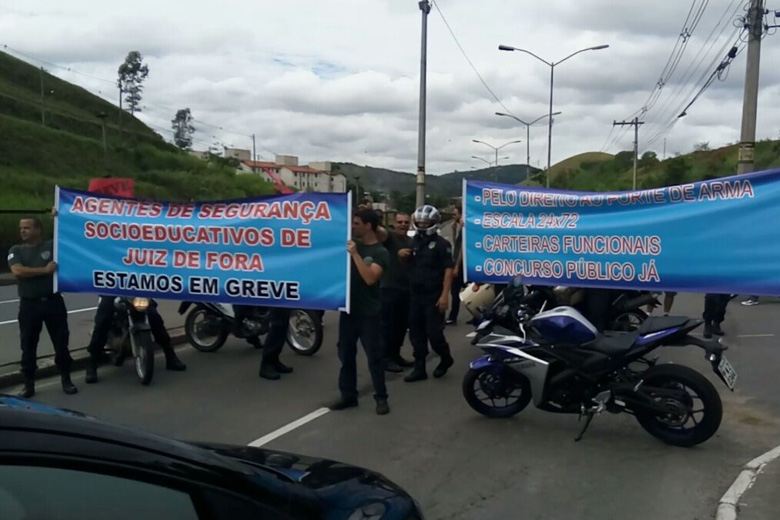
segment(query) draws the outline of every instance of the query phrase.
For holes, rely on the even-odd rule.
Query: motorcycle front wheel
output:
[[[649,433],[667,444],[684,447],[690,447],[706,441],[716,433],[722,420],[722,402],[716,389],[703,375],[686,366],[670,364],[653,366],[642,374],[642,385],[639,390],[649,396],[668,410],[664,414],[641,413],[637,412],[636,417],[641,426]]]
[[[486,367],[479,369],[469,369],[465,375],[462,385],[463,394],[468,404],[477,412],[487,417],[494,418],[505,418],[510,417],[522,411],[531,402],[531,392],[530,383],[525,376],[518,374],[507,374],[506,370],[498,373],[494,367]]]
[[[135,333],[134,338],[136,349],[134,356],[136,374],[143,385],[147,385],[151,382],[154,372],[154,344],[153,344],[150,331],[140,331]]]
[[[206,309],[201,307],[197,307],[188,314],[185,320],[185,334],[188,341],[192,347],[201,352],[215,352],[221,348],[226,342],[229,332],[223,321],[220,317]]]
[[[313,311],[299,310],[295,310],[290,313],[289,328],[287,342],[295,353],[304,356],[312,356],[320,349],[323,341],[323,329],[321,320]]]

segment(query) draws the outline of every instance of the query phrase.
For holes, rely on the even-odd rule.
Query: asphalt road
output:
[[[378,470],[406,488],[420,501],[429,519],[542,518],[656,519],[660,518],[711,519],[719,499],[745,462],[780,443],[780,378],[774,377],[780,358],[775,334],[780,335],[777,303],[747,308],[732,303],[726,325],[729,357],[739,374],[738,391],[732,394],[712,377],[724,400],[724,421],[717,435],[702,446],[688,450],[663,445],[645,433],[631,417],[606,414],[597,418],[581,443],[572,442],[578,430],[577,417],[547,414],[531,408],[508,420],[487,420],[471,410],[461,396],[460,383],[468,362],[479,354],[463,336],[471,330],[466,325],[447,329],[457,363],[445,378],[408,385],[392,374],[389,380],[391,415],[376,417],[364,357],[359,360],[360,382],[364,392],[360,407],[345,412],[329,412],[270,442],[269,447],[340,460]],[[216,354],[203,354],[182,346],[178,352],[189,367],[186,373],[165,372],[160,357],[154,380],[149,388],[139,385],[131,367],[101,369],[99,385],[84,386],[82,373],[73,378],[81,392],[75,396],[62,395],[57,379],[40,383],[38,400],[79,410],[99,417],[178,438],[247,444],[315,411],[337,396],[336,315],[328,312],[325,319],[325,343],[318,355],[304,359],[285,349],[282,359],[296,370],[276,383],[258,379],[259,353],[241,341],[232,339]],[[662,359],[681,361],[711,376],[700,349],[690,348],[661,352]],[[700,313],[701,296],[681,296],[674,311],[691,315]]]
[[[0,365],[19,362],[21,355],[19,343],[18,312],[19,305],[16,285],[10,286],[0,286]],[[71,349],[87,347],[93,325],[93,320],[99,296],[91,294],[66,294],[64,296],[69,315],[70,341]],[[176,312],[178,303],[169,301],[159,301],[161,311],[169,328],[182,326],[185,319]],[[42,333],[38,352],[39,356],[53,355],[53,348],[45,329]]]

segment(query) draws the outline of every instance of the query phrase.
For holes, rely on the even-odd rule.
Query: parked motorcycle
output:
[[[265,307],[249,307],[247,316],[241,324],[236,324],[235,312],[233,306],[229,304],[196,302],[182,302],[179,308],[179,314],[185,314],[190,307],[194,306],[185,319],[185,332],[188,342],[196,349],[202,352],[215,352],[222,347],[231,333],[236,330],[242,330],[240,336],[259,346],[261,337],[269,333],[270,327],[270,316],[269,309]],[[297,355],[312,356],[321,348],[323,337],[322,314],[317,311],[295,309],[291,313],[287,343]]]
[[[576,440],[580,440],[593,418],[603,412],[632,414],[646,431],[667,444],[679,446],[692,446],[706,441],[718,430],[722,417],[722,403],[717,390],[703,375],[686,366],[674,364],[657,364],[657,358],[648,357],[656,348],[695,346],[703,349],[717,377],[733,391],[738,376],[723,353],[727,348],[718,341],[702,340],[689,334],[704,322],[683,317],[649,318],[633,332],[599,334],[591,323],[578,311],[570,307],[534,310],[534,303],[539,301],[539,292],[530,291],[517,279],[503,291],[477,328],[473,340],[486,354],[473,361],[464,378],[462,388],[465,399],[475,411],[492,418],[510,417],[520,412],[532,401],[537,408],[548,412],[576,414],[585,419]]]
[[[122,366],[126,357],[133,356],[136,374],[143,385],[147,385],[151,382],[154,372],[154,344],[147,314],[149,307],[153,302],[146,298],[140,298],[116,297],[114,301],[115,310],[107,340],[107,351],[112,363],[116,366]]]
[[[646,291],[612,290],[609,295],[610,301],[603,320],[606,330],[628,332],[638,329],[649,316],[642,307],[660,305],[656,294]],[[588,315],[587,302],[591,289],[572,287],[533,286],[531,289],[540,293],[540,297],[537,302],[539,306],[544,305],[548,308],[563,306],[570,306],[576,309],[584,315]],[[460,298],[466,308],[476,320],[480,320],[486,308],[490,307],[496,296],[494,287],[489,284],[469,284],[461,293]]]

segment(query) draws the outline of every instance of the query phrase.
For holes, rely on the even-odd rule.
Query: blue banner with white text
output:
[[[780,295],[780,169],[701,182],[632,192],[583,193],[467,181],[464,186],[465,229],[464,244],[467,280],[480,283],[503,283],[519,275],[528,284],[763,295]]]
[[[144,201],[58,188],[56,204],[58,211],[55,227],[55,256],[58,263],[57,287],[60,292],[81,292],[112,295],[326,310],[348,309],[348,257],[346,249],[351,219],[349,194],[303,193],[223,201],[181,203]]]

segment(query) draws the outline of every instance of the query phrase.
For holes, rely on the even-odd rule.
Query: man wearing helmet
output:
[[[433,375],[437,378],[444,376],[453,363],[449,346],[444,335],[445,313],[448,307],[453,275],[452,245],[437,233],[442,218],[437,209],[430,205],[424,205],[414,212],[412,219],[416,232],[411,248],[399,250],[398,256],[411,264],[411,294],[409,332],[409,337],[414,349],[415,365],[414,369],[405,379],[408,383],[427,379],[425,362],[428,354],[428,341],[441,360]]]

